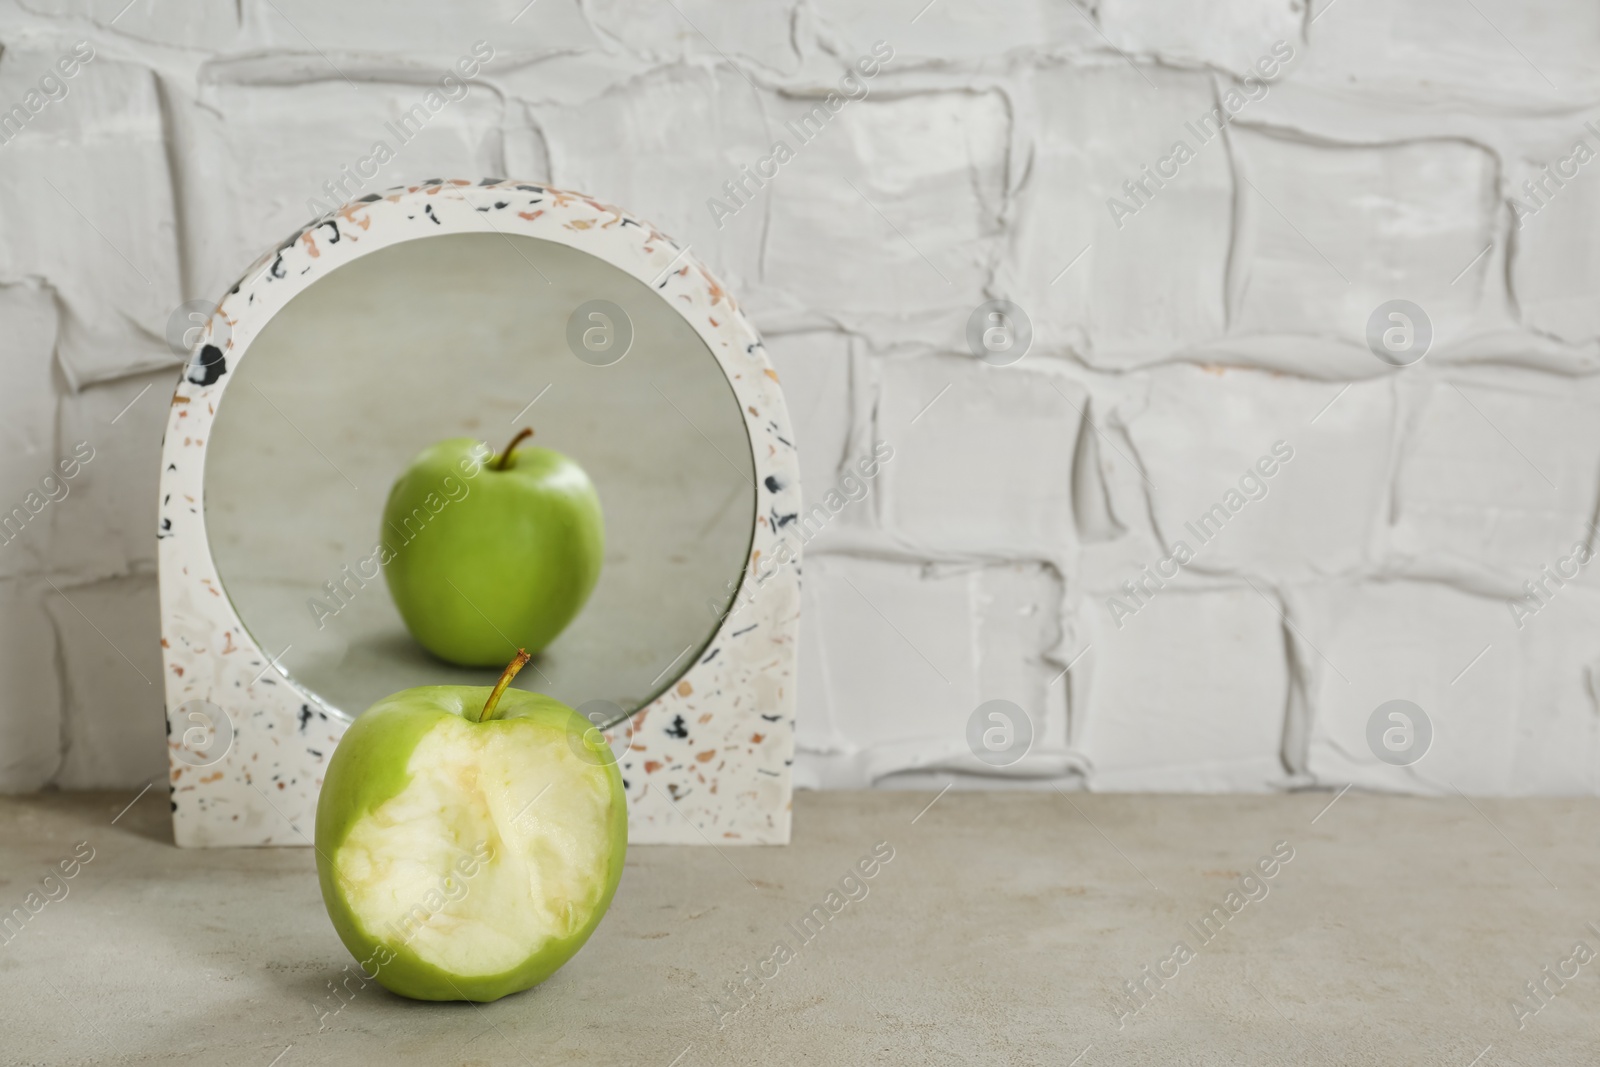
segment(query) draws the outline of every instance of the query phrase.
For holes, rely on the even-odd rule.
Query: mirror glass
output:
[[[655,289],[588,253],[538,239],[485,232],[415,239],[367,254],[319,279],[272,318],[231,368],[208,445],[204,505],[211,550],[225,590],[248,631],[279,668],[334,711],[353,717],[385,695],[420,684],[493,684],[502,667],[462,667],[438,659],[412,637],[387,587],[381,529],[390,488],[423,449],[449,438],[471,437],[498,454],[522,427],[534,428],[530,446],[558,451],[587,472],[600,500],[605,544],[597,582],[578,614],[519,675],[516,684],[579,708],[603,700],[630,714],[675,683],[713,636],[744,572],[754,528],[756,495],[750,442],[735,395],[707,345]],[[473,495],[490,470],[441,486],[422,532],[496,525]]]

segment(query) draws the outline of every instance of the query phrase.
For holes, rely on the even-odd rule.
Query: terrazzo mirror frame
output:
[[[799,466],[782,391],[758,335],[720,283],[683,247],[617,207],[537,183],[489,179],[480,182],[435,180],[365,197],[311,223],[258,260],[220,303],[202,330],[173,396],[162,453],[158,524],[162,639],[174,838],[179,846],[309,845],[323,769],[349,721],[279,670],[252,638],[222,587],[209,545],[204,512],[205,450],[219,402],[234,370],[266,323],[295,296],[355,258],[406,241],[460,233],[527,235],[587,252],[649,286],[689,323],[718,361],[740,407],[751,445],[756,487],[754,530],[735,612],[723,617],[709,642],[677,682],[608,735],[628,738],[619,760],[629,799],[630,840],[636,843],[777,844],[789,841],[799,597],[799,551],[778,533],[800,510]]]

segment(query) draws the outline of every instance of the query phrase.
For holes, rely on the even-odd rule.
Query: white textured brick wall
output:
[[[788,391],[812,501],[879,439],[895,450],[867,497],[836,516],[807,548],[798,782],[820,787],[931,782],[1147,790],[1257,790],[1318,784],[1448,793],[1595,792],[1600,785],[1600,594],[1591,570],[1513,613],[1527,582],[1595,536],[1600,500],[1600,111],[1600,12],[1574,0],[1274,0],[1022,0],[1001,6],[958,0],[674,0],[333,3],[315,0],[0,0],[0,110],[39,108],[0,148],[0,503],[9,512],[84,441],[94,456],[0,553],[0,788],[136,786],[164,769],[152,523],[164,397],[175,370],[162,334],[174,307],[218,294],[255,255],[308,217],[307,205],[477,40],[495,50],[466,99],[448,104],[362,191],[438,176],[514,175],[579,188],[628,207],[693,245],[739,295],[765,335]],[[1023,361],[999,368],[976,360],[963,335],[972,309],[989,298],[1010,298],[1030,315],[1036,339]],[[1392,298],[1420,304],[1436,332],[1426,360],[1398,371],[1367,350],[1368,316]],[[1399,697],[1423,707],[1436,735],[1428,758],[1403,769],[1378,762],[1366,738],[1372,710]],[[969,749],[968,718],[994,698],[1027,710],[1035,741],[1018,763],[988,770]],[[815,107],[879,40],[895,55],[811,143],[798,144],[783,125]],[[795,153],[752,202],[720,221],[706,203],[783,137]],[[94,51],[57,100],[29,94],[80,41]],[[1172,554],[1182,540],[1193,557],[1152,596],[1126,592]],[[1150,196],[1128,193],[1183,140],[1192,151]],[[1197,538],[1191,525],[1220,502],[1230,517],[1215,537]],[[1202,135],[1193,125],[1216,107],[1238,112],[1225,133]],[[1268,477],[1248,475],[1280,441],[1293,451]]]

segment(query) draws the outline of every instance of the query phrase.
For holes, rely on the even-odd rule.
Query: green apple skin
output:
[[[354,722],[339,743],[327,767],[316,814],[315,843],[321,893],[338,936],[363,967],[363,972],[394,993],[417,1000],[490,1002],[541,983],[576,954],[600,922],[610,904],[623,871],[627,845],[627,810],[622,778],[603,740],[574,710],[547,696],[514,689],[505,690],[494,719],[474,721],[492,690],[488,687],[434,686],[409,689],[380,700]],[[553,757],[576,782],[604,797],[592,852],[597,858],[589,908],[569,916],[571,929],[549,938],[514,965],[485,974],[449,970],[425,959],[416,944],[394,936],[393,925],[370,929],[352,905],[349,876],[342,877],[341,865],[352,830],[406,792],[415,777],[417,747],[444,725],[458,732],[461,723],[491,743],[511,741]],[[488,834],[493,852],[486,869],[520,846],[536,858],[550,845],[503,819]],[[563,781],[523,783],[534,805],[559,805]],[[476,902],[469,878],[455,911],[470,913]],[[503,899],[499,910],[486,913],[490,926],[513,918]],[[477,781],[477,768],[469,768],[466,780]],[[453,873],[441,864],[439,879]],[[470,807],[473,797],[456,798]],[[455,841],[464,852],[472,846]],[[582,759],[579,748],[592,754]]]
[[[535,447],[515,448],[505,470],[483,460],[489,449],[472,438],[456,438],[437,443],[421,452],[392,487],[384,510],[382,536],[389,560],[383,568],[389,592],[410,634],[434,655],[453,664],[475,667],[501,667],[516,646],[537,654],[559,635],[583,607],[598,580],[604,552],[604,529],[600,502],[592,481],[577,463],[557,451]]]

